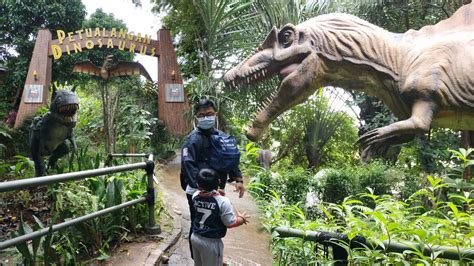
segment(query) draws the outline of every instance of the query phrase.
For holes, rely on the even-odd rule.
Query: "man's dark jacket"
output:
[[[185,190],[187,185],[193,188],[197,188],[197,176],[200,170],[204,168],[214,168],[208,164],[211,152],[210,139],[210,134],[224,133],[211,127],[210,130],[195,129],[187,136],[181,151],[181,171],[180,176],[182,189]],[[241,172],[237,164],[232,170],[227,173],[225,172],[218,172],[221,180],[219,188],[224,189],[227,180],[227,176],[229,176],[231,180],[242,176]]]

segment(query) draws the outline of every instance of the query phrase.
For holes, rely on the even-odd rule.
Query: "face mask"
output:
[[[197,127],[201,129],[206,130],[212,128],[215,124],[215,116],[211,116],[207,117],[197,118]]]

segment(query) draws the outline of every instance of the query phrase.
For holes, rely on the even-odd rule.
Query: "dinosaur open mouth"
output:
[[[307,57],[308,53],[306,53],[290,58],[284,62],[262,62],[251,67],[247,66],[245,70],[241,71],[232,70],[227,73],[224,78],[224,82],[231,88],[238,88],[244,85],[247,85],[257,83],[260,81],[271,78],[273,75],[277,74],[284,78],[285,78],[292,73],[298,70],[303,62]]]
[[[264,63],[253,67],[249,70],[243,75],[237,75],[230,73],[224,77],[224,81],[228,87],[235,89],[245,85],[253,84],[268,78],[272,76],[273,74],[277,72],[276,68],[266,63]]]
[[[287,66],[280,70],[280,72],[279,72],[281,76],[285,77],[292,73],[293,72],[298,69],[299,64],[294,63],[296,64],[291,64]]]
[[[59,113],[67,120],[74,121],[75,116],[78,109],[79,109],[79,105],[77,104],[68,104],[64,105],[63,104],[60,108],[59,106]]]
[[[283,65],[279,71],[280,76],[281,76],[284,78],[288,76],[290,74],[298,70],[300,66],[301,66],[303,62],[307,57],[308,54],[301,54],[299,55],[294,57],[285,64]]]

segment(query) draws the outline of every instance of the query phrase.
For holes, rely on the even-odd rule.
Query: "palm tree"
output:
[[[325,146],[340,126],[347,115],[343,109],[347,104],[347,102],[352,96],[340,89],[328,87],[320,89],[313,99],[310,100],[309,106],[313,110],[307,118],[303,122],[305,131],[304,132],[303,145],[308,162],[308,168],[316,168],[320,163],[323,154],[323,150]],[[358,115],[352,110],[356,116]]]

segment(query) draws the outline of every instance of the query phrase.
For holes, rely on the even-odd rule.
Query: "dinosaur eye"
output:
[[[292,28],[288,28],[282,30],[279,35],[279,41],[285,48],[290,46],[292,43],[293,42],[295,33],[293,29]]]
[[[290,46],[292,44],[293,38],[293,32],[289,31],[288,31],[284,32],[284,33],[282,37],[281,43],[286,47]]]

